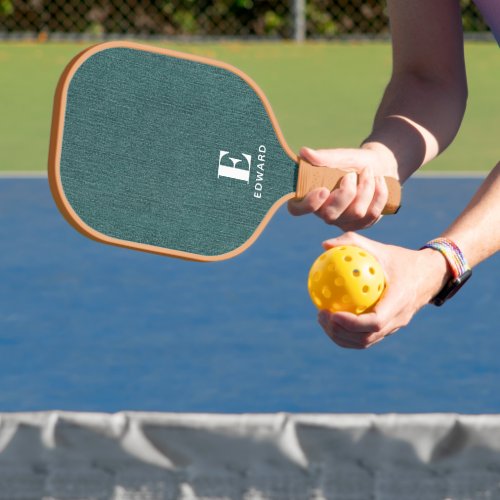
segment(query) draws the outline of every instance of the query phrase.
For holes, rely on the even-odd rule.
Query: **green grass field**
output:
[[[295,150],[304,145],[315,147],[356,147],[370,130],[372,118],[390,73],[391,66],[390,47],[388,43],[368,43],[308,43],[303,45],[277,43],[168,44],[172,48],[216,58],[233,64],[249,74],[262,88],[270,100],[288,143]],[[53,93],[59,76],[68,61],[89,44],[64,43],[2,43],[0,49],[0,171],[42,171],[46,165]],[[498,161],[499,97],[497,85],[500,80],[500,65],[497,46],[493,43],[467,43],[466,52],[469,81],[469,104],[461,130],[454,143],[448,150],[425,168],[436,170],[488,170]]]

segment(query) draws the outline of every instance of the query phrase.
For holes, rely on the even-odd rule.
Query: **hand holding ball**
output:
[[[320,309],[324,309],[334,312],[346,311],[358,314],[368,312],[378,301],[385,287],[385,280],[383,270],[380,264],[370,253],[363,249],[355,246],[339,246],[328,250],[318,257],[311,267],[308,280],[308,290],[314,304]]]

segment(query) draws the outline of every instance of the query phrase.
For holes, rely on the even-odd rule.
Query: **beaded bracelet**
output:
[[[449,265],[455,279],[456,278],[462,275],[470,269],[462,252],[458,246],[451,240],[447,238],[436,238],[425,244],[422,248],[430,248],[438,251],[443,254]]]
[[[453,277],[431,301],[435,305],[439,306],[454,295],[472,275],[472,271],[459,247],[451,240],[447,238],[436,238],[425,244],[421,249],[429,248],[440,252],[445,258],[452,273]]]

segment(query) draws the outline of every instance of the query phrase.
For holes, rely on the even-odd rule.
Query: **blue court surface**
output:
[[[421,311],[409,326],[368,351],[343,350],[331,342],[316,323],[316,311],[307,294],[306,283],[309,267],[322,250],[319,242],[340,232],[312,216],[294,219],[283,207],[250,250],[229,261],[210,264],[187,262],[98,244],[81,236],[64,221],[54,205],[45,179],[0,179],[0,411],[65,410],[112,412],[122,410],[206,412],[430,412],[491,413],[500,411],[500,312],[500,255],[476,267],[471,281],[454,300],[440,308],[430,306]],[[404,205],[398,216],[388,217],[364,234],[382,241],[416,248],[437,235],[459,212],[481,182],[480,178],[422,179],[409,180],[404,190]]]

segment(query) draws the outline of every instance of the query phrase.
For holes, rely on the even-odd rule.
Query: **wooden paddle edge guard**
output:
[[[296,199],[302,199],[313,190],[321,187],[325,187],[332,191],[338,187],[342,178],[349,170],[320,166],[314,166],[300,157],[299,162],[298,178],[296,189]],[[398,212],[401,204],[401,186],[398,180],[392,177],[384,177],[388,190],[388,200],[382,212],[385,215],[394,214]]]
[[[198,254],[186,251],[160,247],[133,241],[122,240],[102,233],[86,224],[75,211],[65,194],[60,168],[64,123],[68,89],[73,77],[82,64],[95,54],[108,49],[117,48],[124,48],[159,54],[218,67],[234,73],[247,83],[256,93],[261,101],[270,119],[278,139],[286,154],[297,164],[298,159],[286,142],[270,104],[260,87],[247,75],[237,68],[227,63],[209,58],[180,52],[173,50],[126,41],[109,41],[90,46],[79,53],[67,64],[58,82],[54,97],[48,160],[48,177],[50,189],[55,202],[60,212],[71,226],[84,236],[101,243],[150,253],[193,261],[208,262],[222,261],[239,255],[253,244],[281,205],[294,197],[294,193],[289,193],[278,200],[271,206],[266,215],[246,242],[233,250],[223,254],[211,255]]]

